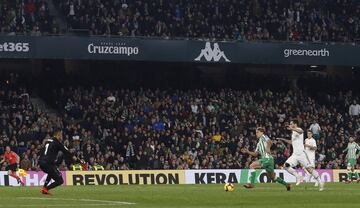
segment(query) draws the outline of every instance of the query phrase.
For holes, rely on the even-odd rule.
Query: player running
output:
[[[246,188],[254,188],[257,176],[257,172],[259,172],[254,169],[265,169],[269,178],[270,178],[274,181],[284,185],[287,189],[289,192],[291,188],[290,184],[286,183],[282,178],[278,177],[276,177],[274,170],[274,160],[271,154],[271,150],[270,149],[272,145],[272,142],[268,136],[264,134],[265,130],[265,129],[261,127],[257,127],[259,128],[256,128],[256,136],[258,140],[258,142],[256,148],[254,152],[252,152],[245,148],[241,151],[254,157],[260,156],[262,158],[257,161],[252,162],[250,165],[251,176],[250,177],[250,183],[249,183],[243,186]]]
[[[292,131],[292,133],[291,140],[286,139],[282,138],[277,138],[280,140],[292,145],[293,149],[293,153],[292,154],[287,160],[284,165],[286,171],[295,176],[297,181],[295,185],[299,185],[303,180],[303,177],[299,176],[297,172],[296,172],[294,168],[298,165],[300,165],[308,171],[318,182],[320,186],[319,187],[319,191],[323,191],[324,189],[324,184],[321,180],[317,171],[312,167],[311,168],[311,163],[309,158],[305,151],[304,146],[304,140],[303,131],[302,129],[298,127],[298,122],[294,120],[290,122],[290,124],[287,129]]]
[[[70,158],[71,154],[68,150],[68,148],[64,146],[61,142],[63,138],[61,130],[55,130],[53,138],[45,140],[44,148],[42,149],[41,154],[39,161],[40,168],[44,172],[48,174],[43,187],[42,188],[42,193],[45,194],[50,194],[49,190],[54,188],[63,184],[63,180],[62,176],[55,163],[59,152],[60,150],[66,157]],[[52,178],[55,181],[49,185],[49,184]]]
[[[24,184],[16,173],[18,170],[20,159],[20,158],[15,152],[11,151],[11,150],[10,146],[6,146],[5,153],[3,156],[3,158],[0,162],[0,164],[1,164],[6,161],[8,165],[7,165],[6,169],[8,172],[9,176],[10,176],[16,179],[18,183],[19,184],[23,186]]]
[[[316,142],[314,138],[313,139],[313,134],[311,130],[308,130],[307,133],[307,138],[305,139],[305,143],[304,148],[305,146],[305,152],[308,157],[310,161],[310,167],[315,168],[315,152],[317,148]],[[310,183],[312,176],[304,167],[304,169],[305,171],[309,177],[308,180]],[[318,187],[319,184],[317,180],[315,183],[315,187]]]
[[[357,171],[355,171],[355,167],[356,161],[357,150],[360,150],[360,146],[355,142],[355,138],[354,136],[350,136],[349,138],[349,142],[347,147],[343,152],[343,153],[347,152],[347,162],[348,180],[345,182],[350,183],[351,183],[354,175],[356,178],[358,183],[360,180],[359,175]]]

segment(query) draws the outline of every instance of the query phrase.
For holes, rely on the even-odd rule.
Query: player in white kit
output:
[[[289,123],[290,124],[287,129],[292,131],[292,133],[291,140],[286,139],[282,138],[277,138],[280,140],[292,145],[293,149],[293,153],[292,154],[287,160],[284,165],[284,169],[288,171],[291,174],[295,176],[297,181],[295,185],[299,185],[303,180],[303,177],[298,174],[295,170],[294,168],[298,165],[300,165],[304,168],[319,182],[320,186],[319,190],[322,191],[324,190],[324,184],[321,180],[317,171],[312,167],[311,168],[311,163],[309,159],[306,154],[304,146],[304,134],[303,136],[304,131],[300,128],[298,127],[298,123],[295,119]]]
[[[307,138],[305,139],[305,143],[304,148],[305,146],[305,152],[310,161],[310,167],[315,168],[315,152],[317,148],[316,142],[314,138],[313,139],[313,134],[311,130],[308,130],[307,133]],[[305,171],[309,177],[308,178],[309,183],[311,180],[312,175],[304,168]],[[318,181],[316,181],[315,184],[316,188],[319,184]]]

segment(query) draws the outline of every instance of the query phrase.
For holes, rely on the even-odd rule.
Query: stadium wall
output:
[[[41,186],[43,185],[45,181],[47,176],[48,175],[43,172],[29,171],[27,171],[27,175],[22,177],[19,177],[22,179],[26,186]],[[15,178],[9,177],[9,176],[7,171],[0,171],[0,186],[19,186]],[[61,173],[64,180],[64,184],[67,184],[66,178],[66,172],[62,171]]]
[[[209,170],[145,170],[123,171],[70,171],[62,172],[62,175],[65,182],[64,185],[73,186],[98,185],[128,185],[141,184],[139,185],[149,184],[153,185],[158,184],[222,184],[227,182],[236,183],[248,183],[250,174],[248,169],[220,170]],[[347,170],[342,170],[320,169],[318,171],[322,179],[326,182],[345,182],[347,175]],[[42,186],[46,178],[46,174],[42,172],[28,171],[26,176],[23,176],[22,179],[27,186]],[[0,171],[0,186],[19,186],[14,178],[8,176],[7,171]],[[277,169],[279,170],[275,170],[277,176],[283,178],[288,182],[295,183],[296,181],[295,177],[283,170]],[[272,182],[267,176],[264,170],[260,170],[257,181],[260,183],[270,183]],[[304,170],[297,169],[299,174],[305,176]],[[315,182],[312,178],[311,182]]]
[[[119,185],[142,184],[140,185],[149,184],[185,184],[185,171],[169,170],[144,170],[142,171],[70,171],[66,172],[67,185],[81,186],[86,185]]]
[[[0,58],[43,59],[66,59],[89,60],[116,60],[139,61],[183,62],[218,63],[264,64],[310,65],[329,65],[352,66],[360,66],[360,60],[358,56],[360,53],[360,46],[355,44],[297,43],[245,42],[213,42],[189,40],[164,40],[141,38],[120,38],[98,37],[77,37],[55,36],[38,37],[28,36],[0,36]]]

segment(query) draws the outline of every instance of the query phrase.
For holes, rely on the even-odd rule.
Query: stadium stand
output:
[[[36,36],[52,34],[58,34],[59,32],[58,26],[56,20],[49,14],[49,10],[47,2],[42,0],[2,0],[0,2],[0,33],[11,35],[31,35]]]
[[[32,107],[26,90],[14,84],[7,84],[1,91],[1,128],[0,147],[10,146],[22,156],[24,169],[38,170],[37,161],[41,141],[51,135],[53,127],[61,127],[64,132],[65,144],[69,146],[76,156],[86,161],[86,169],[92,170],[99,165],[108,170],[139,169],[198,169],[243,168],[248,166],[250,159],[239,152],[242,147],[255,148],[254,130],[257,125],[265,126],[267,132],[272,138],[289,136],[286,126],[290,119],[298,119],[303,129],[309,129],[312,124],[320,123],[321,131],[317,138],[318,146],[317,162],[318,168],[344,168],[345,156],[342,152],[349,136],[358,133],[360,128],[360,119],[355,108],[350,111],[350,106],[355,106],[359,101],[353,91],[321,92],[315,95],[307,90],[236,90],[228,89],[210,90],[206,89],[196,90],[151,90],[107,89],[103,87],[76,87],[56,88],[52,97],[60,116],[54,119]],[[273,147],[276,158],[276,164],[281,165],[290,154],[291,147],[277,141]],[[62,170],[69,168],[60,160]],[[10,77],[19,77],[14,74]]]
[[[64,17],[50,16],[47,2],[40,0],[26,0],[20,1],[0,0],[0,32],[7,34],[19,34],[42,35],[59,33],[58,18],[66,18],[68,26],[68,31],[87,31],[91,35],[136,36],[171,38],[186,38],[251,41],[258,40],[302,41],[317,42],[354,42],[360,40],[359,26],[360,22],[360,1],[342,0],[335,1],[317,0],[301,0],[289,1],[267,0],[243,0],[239,1],[227,0],[195,1],[191,0],[181,1],[162,1],[118,0],[113,1],[103,0],[90,0],[86,1],[70,0],[53,2],[61,12]]]
[[[225,40],[275,40],[319,42],[324,41],[343,42],[358,41],[360,37],[359,27],[360,7],[359,1],[343,0],[336,1],[316,0],[301,0],[289,1],[267,0],[211,0],[159,1],[124,0],[110,1],[106,0],[68,1],[59,2],[59,7],[67,18],[69,27],[73,29],[88,29],[91,35],[141,36],[152,37],[175,38],[175,37]]]
[[[34,109],[30,101],[30,97],[26,89],[19,84],[19,75],[12,73],[7,76],[1,76],[0,101],[0,115],[1,124],[0,150],[3,154],[6,145],[9,145],[12,149],[20,154],[25,153],[32,162],[31,167],[37,167],[37,157],[35,149],[38,149],[46,133],[43,128],[47,126],[47,117],[41,112]]]
[[[7,144],[23,157],[22,168],[38,170],[37,159],[42,140],[50,136],[54,127],[63,128],[65,136],[65,144],[70,146],[77,156],[87,161],[88,169],[94,169],[98,164],[108,169],[172,169],[241,168],[248,167],[250,159],[240,154],[240,149],[244,147],[254,148],[254,130],[257,125],[263,125],[272,138],[289,136],[285,127],[289,119],[299,119],[302,127],[308,129],[313,124],[319,123],[322,130],[318,139],[318,168],[345,168],[343,149],[350,135],[359,132],[360,126],[358,98],[352,91],[341,91],[341,86],[336,86],[337,82],[331,82],[333,92],[327,92],[328,85],[321,80],[299,80],[299,89],[291,90],[281,87],[283,80],[262,80],[261,75],[248,79],[245,89],[239,90],[228,88],[217,90],[206,89],[185,91],[181,90],[131,90],[119,87],[115,89],[100,87],[78,87],[56,88],[51,101],[56,107],[59,113],[58,117],[52,118],[46,113],[34,108],[31,102],[31,95],[26,88],[19,85],[17,73],[1,77],[0,104],[0,153]],[[250,41],[257,40],[304,41],[317,42],[351,42],[360,40],[360,1],[342,0],[333,1],[319,0],[296,0],[292,1],[262,0],[205,0],[163,1],[119,0],[112,1],[102,0],[74,1],[53,1],[66,18],[69,30],[75,29],[88,30],[90,35],[136,36],[171,38],[189,38]],[[0,33],[12,35],[43,35],[59,33],[56,18],[50,15],[47,1],[37,0],[0,0]],[[277,141],[274,147],[277,163],[281,165],[290,153],[290,146]],[[271,83],[276,89],[259,90],[259,79],[263,83]],[[316,87],[317,95],[307,88]],[[68,169],[63,161],[61,169]],[[5,164],[0,168],[4,170]]]

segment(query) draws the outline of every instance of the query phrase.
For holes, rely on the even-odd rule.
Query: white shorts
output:
[[[289,157],[286,161],[285,163],[287,163],[292,167],[297,167],[295,166],[300,165],[304,168],[312,167],[311,161],[309,159],[305,153],[305,152],[298,154],[294,154]]]

